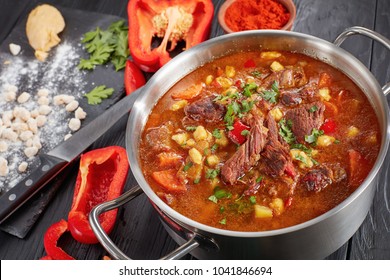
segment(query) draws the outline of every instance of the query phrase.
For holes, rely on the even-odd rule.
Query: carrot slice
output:
[[[359,186],[363,181],[365,179],[369,172],[368,165],[368,161],[357,151],[352,149],[348,151],[350,167],[350,176],[349,181],[352,186]]]
[[[163,152],[157,155],[161,167],[173,167],[178,165],[176,164],[179,164],[182,158],[181,156],[173,152]]]
[[[329,87],[331,83],[331,78],[329,74],[325,72],[322,72],[319,77],[318,85],[318,89],[319,88]]]
[[[189,100],[199,95],[201,92],[203,88],[203,86],[200,82],[199,84],[195,84],[182,91],[179,91],[172,93],[172,98],[176,99],[180,99]]]
[[[152,176],[155,181],[160,184],[161,187],[168,192],[172,192],[176,193],[180,192],[184,192],[187,190],[184,184],[180,182],[177,176],[177,170],[175,169],[167,169],[169,170],[157,171],[152,173]]]
[[[326,101],[322,101],[324,104],[326,109],[325,112],[332,116],[334,116],[338,114],[338,107],[334,104],[330,102]]]

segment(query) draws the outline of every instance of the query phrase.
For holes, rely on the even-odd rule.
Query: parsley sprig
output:
[[[94,30],[85,33],[81,42],[83,43],[85,48],[89,55],[89,59],[81,59],[78,68],[81,69],[92,70],[97,65],[101,65],[106,64],[111,61],[111,63],[115,66],[115,70],[118,71],[124,68],[129,55],[128,44],[128,28],[125,24],[124,19],[111,24],[107,30],[103,30],[98,27]]]
[[[112,88],[106,88],[105,84],[94,88],[93,90],[83,96],[87,97],[88,103],[88,104],[92,105],[96,105],[101,103],[103,99],[105,99],[112,95],[114,91],[114,89]]]
[[[264,90],[262,93],[262,98],[271,103],[275,103],[277,102],[277,98],[279,95],[279,85],[277,81],[273,81],[275,82],[271,85],[271,89],[269,90]]]
[[[281,119],[279,122],[279,133],[282,138],[289,144],[293,144],[294,143],[296,139],[295,136],[292,131],[292,122],[291,120]]]

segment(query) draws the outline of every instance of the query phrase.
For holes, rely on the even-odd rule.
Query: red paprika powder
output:
[[[263,29],[280,29],[290,20],[290,14],[286,8],[282,4],[275,0],[238,0],[231,4],[226,10],[225,19],[226,24],[231,30],[236,31]]]

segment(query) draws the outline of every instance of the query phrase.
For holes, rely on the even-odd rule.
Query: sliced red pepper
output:
[[[349,181],[352,186],[359,186],[363,181],[366,177],[368,175],[369,169],[367,169],[368,163],[368,161],[357,151],[352,149],[348,151],[350,168],[350,176]]]
[[[40,258],[42,259],[51,260],[49,259],[56,260],[74,260],[74,258],[67,254],[64,250],[57,246],[57,243],[60,237],[67,231],[68,231],[68,223],[64,220],[63,219],[58,222],[50,226],[47,230],[44,236],[44,245],[47,255],[47,256]]]
[[[336,124],[334,120],[332,119],[326,119],[324,123],[321,125],[320,130],[323,130],[325,134],[331,134],[335,132],[336,132]]]
[[[79,170],[76,182],[72,206],[68,216],[69,229],[74,239],[82,243],[86,243],[90,244],[99,242],[93,232],[88,220],[89,213],[94,206],[103,202],[111,200],[118,197],[122,193],[126,180],[129,168],[129,165],[125,148],[117,146],[112,146],[90,151],[81,156]],[[116,219],[117,209],[103,213],[99,218],[101,225],[108,235],[113,228]]]
[[[256,66],[256,64],[254,60],[252,59],[247,60],[244,64],[244,68],[252,68]]]
[[[142,72],[138,67],[138,66],[131,61],[127,60],[124,73],[124,83],[125,87],[126,95],[128,95],[137,89],[145,84],[146,82],[145,78]]]
[[[178,41],[185,40],[187,49],[206,40],[209,34],[212,20],[214,13],[214,7],[211,0],[130,0],[128,4],[129,32],[129,46],[132,57],[134,61],[143,71],[150,72],[154,72],[171,59],[169,51],[172,51],[176,46]],[[152,41],[154,36],[163,37],[161,44],[155,48],[152,47]],[[167,48],[170,41],[169,49]]]
[[[233,130],[229,131],[228,133],[228,137],[235,143],[241,145],[246,141],[246,137],[241,133],[245,130],[249,131],[250,129],[250,127],[246,125],[239,120],[237,120],[233,125]]]

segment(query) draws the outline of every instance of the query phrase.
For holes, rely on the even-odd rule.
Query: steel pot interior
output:
[[[209,40],[180,54],[163,67],[149,80],[135,104],[129,117],[126,134],[126,146],[132,172],[140,186],[152,202],[168,216],[191,229],[219,236],[244,237],[265,237],[283,235],[304,229],[328,220],[330,227],[333,223],[332,218],[355,201],[368,188],[373,189],[374,182],[386,155],[389,141],[389,112],[386,100],[378,83],[368,69],[351,54],[329,42],[312,36],[294,32],[276,31],[245,31],[222,36]],[[238,52],[264,49],[273,50],[283,50],[301,53],[320,60],[342,71],[358,85],[366,95],[377,114],[381,131],[381,148],[376,162],[371,172],[359,188],[344,201],[335,208],[316,218],[301,224],[277,230],[257,232],[246,232],[230,231],[211,227],[192,220],[175,211],[162,201],[153,191],[143,176],[139,163],[139,144],[142,131],[151,111],[157,102],[171,87],[185,76],[202,65],[219,57]],[[365,205],[361,214],[362,218],[353,225],[354,229],[348,231],[344,238],[349,238],[357,230],[364,218],[372,202],[373,191],[363,197]],[[333,219],[338,223],[342,223],[343,216]]]

